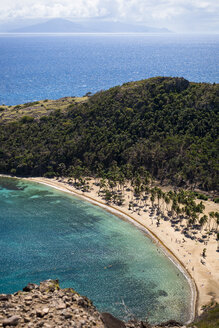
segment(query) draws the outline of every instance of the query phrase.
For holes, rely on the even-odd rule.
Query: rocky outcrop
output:
[[[39,286],[35,284],[28,284],[23,290],[11,295],[0,295],[0,327],[21,327],[34,328],[41,327],[46,328],[65,327],[73,327],[77,328],[82,327],[104,327],[104,325],[100,315],[89,299],[81,296],[72,289],[60,289],[59,284],[57,280],[48,280],[41,283]]]
[[[70,288],[60,289],[58,280],[46,280],[39,285],[33,284],[28,284],[23,290],[11,295],[0,294],[0,327],[15,327],[19,328],[23,327],[32,328],[38,327],[49,328],[63,327],[64,328],[70,327],[75,328],[90,328],[94,327],[109,328],[150,328],[151,326],[145,322],[131,321],[125,323],[108,313],[99,313],[88,298],[82,296],[72,289]]]

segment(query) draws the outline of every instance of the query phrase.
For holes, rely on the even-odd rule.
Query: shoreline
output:
[[[130,213],[127,204],[123,205],[122,208],[116,205],[112,206],[104,203],[100,196],[97,195],[97,189],[99,188],[92,184],[93,190],[88,192],[79,191],[67,183],[67,179],[60,181],[53,179],[39,177],[37,178],[17,178],[33,182],[40,183],[64,192],[70,193],[76,196],[103,208],[113,214],[132,223],[140,229],[150,238],[151,238],[162,251],[178,268],[185,276],[191,288],[191,309],[190,318],[187,324],[193,321],[196,316],[202,312],[202,306],[206,305],[213,299],[219,302],[219,271],[217,265],[219,269],[219,263],[216,263],[216,253],[214,253],[216,249],[216,242],[212,240],[209,244],[209,251],[214,256],[211,260],[209,254],[206,261],[210,261],[208,267],[200,263],[200,253],[202,250],[203,245],[197,244],[193,239],[182,243],[179,239],[179,232],[174,231],[171,227],[170,221],[162,221],[162,222],[159,228],[149,222],[152,221],[148,213],[145,213],[140,216],[136,213]],[[8,175],[0,175],[3,177],[11,177]],[[191,260],[187,258],[191,256]],[[211,271],[209,271],[209,265],[210,267]]]
[[[194,280],[184,265],[176,256],[149,228],[142,224],[137,220],[129,214],[113,206],[104,203],[94,198],[79,192],[75,190],[73,186],[62,186],[62,181],[61,183],[53,179],[50,181],[41,181],[41,178],[23,178],[29,181],[33,181],[37,183],[43,184],[63,192],[66,192],[90,202],[91,203],[104,209],[114,215],[124,220],[124,219],[134,225],[139,229],[143,231],[146,236],[151,239],[178,269],[185,277],[190,287],[191,291],[191,304],[190,319],[184,324],[189,324],[195,319],[197,312],[197,299],[198,293],[197,286]],[[52,182],[56,184],[60,184],[60,186],[52,184],[50,183]],[[52,179],[42,178],[48,180]]]

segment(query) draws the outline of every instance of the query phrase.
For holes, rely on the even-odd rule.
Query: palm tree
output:
[[[208,222],[208,218],[207,215],[203,215],[200,219],[199,221],[201,228],[202,229],[204,225]]]
[[[210,217],[209,224],[209,232],[211,229],[210,230],[211,220],[212,219],[215,217],[215,212],[211,211],[209,214],[209,219]]]
[[[118,177],[118,181],[119,187],[122,191],[124,191],[125,179],[124,175],[121,171]]]
[[[219,218],[219,212],[215,212],[216,224],[216,232],[218,232]]]
[[[103,178],[100,180],[99,187],[98,196],[100,193],[101,189],[105,188],[107,184],[106,185],[106,180],[107,179]]]
[[[75,178],[75,184],[77,183],[77,179],[78,181],[81,177],[83,172],[83,168],[79,165],[75,166],[77,167],[74,167],[74,169],[72,173],[73,175],[74,180]]]
[[[169,198],[168,194],[165,194],[164,200],[166,204],[166,210],[168,213],[168,206],[170,203],[170,196]]]
[[[163,217],[165,213],[165,199],[166,193],[162,191],[161,198],[162,198],[162,202],[161,207],[162,205],[162,210],[161,210]]]
[[[178,221],[179,219],[179,215],[181,212],[181,210],[179,206],[176,207],[176,213]]]
[[[152,207],[154,207],[154,203],[155,199],[154,193],[151,193],[151,197],[150,198],[152,205]]]
[[[108,177],[108,184],[111,189],[112,193],[114,189],[115,186],[116,188],[116,184],[115,180],[112,179],[111,181],[111,177]]]
[[[104,197],[103,197],[106,201],[108,205],[111,201],[112,199],[112,192],[106,189],[104,191]]]
[[[176,213],[177,205],[177,200],[175,197],[172,202],[171,211],[172,213],[171,214],[173,217],[174,213]]]
[[[162,197],[162,190],[159,188],[157,188],[156,193],[157,193],[158,205],[159,213],[160,211],[160,200]]]
[[[193,226],[197,220],[198,218],[197,214],[194,212],[193,211],[189,220],[189,226],[191,224]]]
[[[186,196],[186,192],[185,191],[181,189],[178,193],[177,195],[177,199],[179,204],[185,204]]]

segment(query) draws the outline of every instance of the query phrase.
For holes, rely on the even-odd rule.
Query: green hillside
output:
[[[60,109],[61,111],[65,111],[69,106],[71,104],[87,101],[87,97],[82,97],[78,98],[74,97],[64,97],[66,98],[61,98],[57,100],[47,100],[49,99],[44,100],[27,103],[21,105],[9,106],[4,105],[0,106],[0,124],[4,123],[3,124],[20,119],[26,115],[30,116],[37,120],[38,118],[39,120],[41,116],[46,116],[56,109]]]
[[[116,170],[120,175],[130,178],[138,171],[139,167],[143,167],[162,182],[166,180],[181,186],[191,185],[207,190],[216,190],[218,181],[218,134],[219,84],[191,83],[182,78],[170,78],[158,77],[136,82],[132,82],[96,93],[85,101],[73,102],[66,107],[64,111],[59,106],[51,107],[47,115],[33,115],[27,111],[13,122],[13,117],[7,120],[2,120],[0,127],[0,172],[28,176],[37,176],[72,175],[76,174],[87,175],[93,174],[102,175]]]

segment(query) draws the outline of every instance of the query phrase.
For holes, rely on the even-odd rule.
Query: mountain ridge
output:
[[[170,31],[165,28],[157,28],[134,24],[119,22],[96,20],[87,20],[74,22],[74,21],[69,20],[61,18],[55,18],[49,20],[45,22],[8,30],[9,33],[169,33]]]

